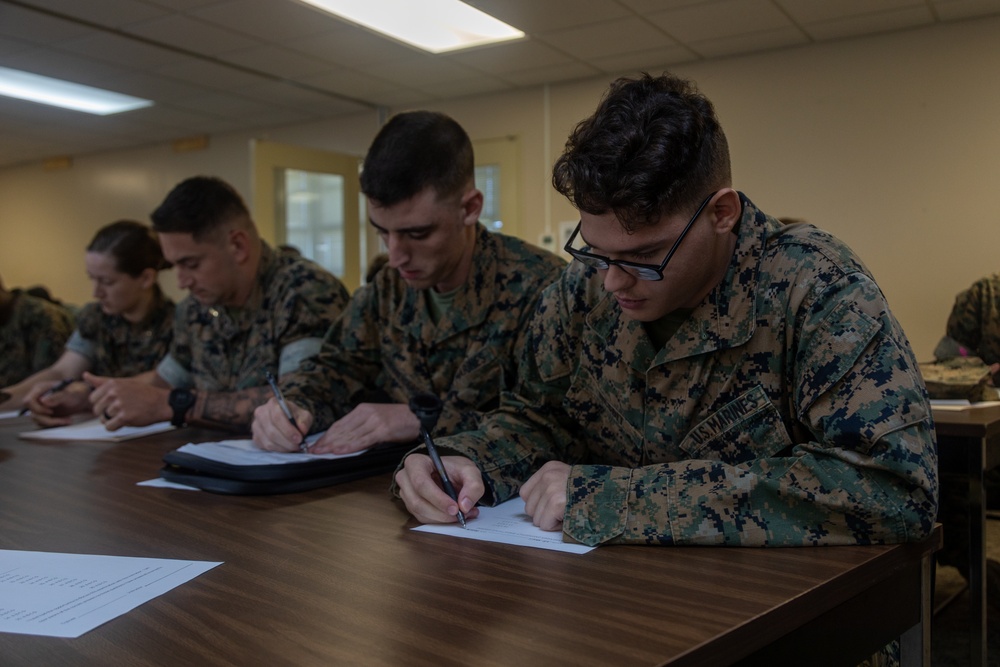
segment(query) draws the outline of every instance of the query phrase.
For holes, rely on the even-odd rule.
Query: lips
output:
[[[643,304],[644,300],[638,299],[631,299],[617,295],[615,297],[621,308],[628,310],[634,310],[639,308]]]

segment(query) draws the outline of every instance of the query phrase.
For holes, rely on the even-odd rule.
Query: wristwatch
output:
[[[176,427],[181,427],[185,425],[187,414],[189,410],[193,407],[196,401],[196,396],[194,392],[188,389],[182,388],[175,388],[170,391],[168,402],[174,413],[170,423]]]

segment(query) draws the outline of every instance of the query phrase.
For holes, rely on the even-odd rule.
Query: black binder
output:
[[[413,448],[413,443],[379,445],[357,456],[334,459],[319,458],[306,462],[266,465],[233,465],[174,450],[162,457],[166,465],[159,472],[164,480],[196,487],[206,491],[235,495],[266,495],[299,492],[333,485],[390,471],[396,467],[406,452]]]

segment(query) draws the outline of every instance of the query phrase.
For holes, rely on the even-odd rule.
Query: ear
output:
[[[477,189],[473,188],[464,193],[460,202],[462,210],[463,219],[463,223],[468,226],[475,225],[479,220],[482,211],[484,199],[482,192]]]
[[[725,188],[718,191],[708,206],[712,219],[713,228],[717,234],[721,236],[731,233],[742,217],[742,204],[738,192],[731,188]]]
[[[226,246],[238,264],[243,264],[250,258],[250,245],[251,241],[250,236],[245,229],[238,227],[229,230]]]
[[[140,274],[139,278],[142,289],[150,289],[157,283],[158,271],[153,268],[146,268]]]

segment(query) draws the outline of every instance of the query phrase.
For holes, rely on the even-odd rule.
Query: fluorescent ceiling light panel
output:
[[[523,38],[524,33],[458,0],[302,0],[307,3],[357,24],[433,53],[439,53],[492,43]]]
[[[83,85],[0,66],[0,95],[21,99],[98,115],[106,115],[152,106],[151,101]]]

